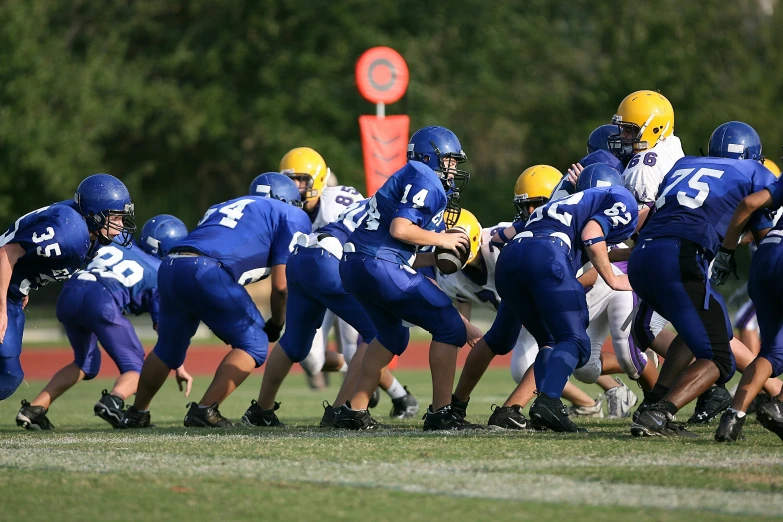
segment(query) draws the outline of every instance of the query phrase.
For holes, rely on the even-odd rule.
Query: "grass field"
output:
[[[714,425],[696,430],[702,438],[693,440],[632,439],[628,421],[578,420],[591,431],[585,436],[536,433],[426,434],[420,431],[421,419],[394,424],[392,429],[369,435],[317,429],[323,399],[331,400],[336,390],[313,392],[306,389],[302,375],[293,375],[282,389],[280,417],[289,427],[279,430],[240,428],[218,432],[182,428],[186,402],[172,381],[165,386],[151,408],[157,429],[140,432],[114,431],[92,414],[92,405],[110,381],[83,382],[56,403],[48,415],[58,429],[50,433],[24,432],[13,423],[21,398],[32,399],[44,383],[34,381],[0,406],[0,520],[240,520],[494,520],[613,520],[700,521],[783,519],[783,443],[751,419],[745,427],[746,440],[736,445],[718,445],[712,441]],[[492,403],[501,403],[512,383],[506,370],[491,370],[471,399],[470,420],[487,421]],[[220,410],[237,421],[258,391],[259,379],[255,375]],[[426,408],[430,377],[424,370],[398,373]],[[191,398],[200,398],[210,379],[198,377]],[[385,396],[375,414],[384,418],[391,405]]]

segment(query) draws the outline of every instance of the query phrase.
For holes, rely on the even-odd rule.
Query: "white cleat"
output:
[[[626,418],[630,416],[633,408],[638,401],[637,395],[618,378],[615,378],[619,386],[606,391],[607,402],[608,418]]]
[[[605,395],[599,394],[596,398],[593,406],[583,406],[579,407],[572,405],[568,407],[568,412],[569,416],[574,416],[598,418],[604,418],[603,406],[604,396]]]

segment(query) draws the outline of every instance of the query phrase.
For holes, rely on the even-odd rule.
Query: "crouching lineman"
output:
[[[734,442],[740,438],[748,409],[768,379],[783,374],[783,224],[779,221],[759,244],[751,262],[748,285],[748,293],[755,308],[761,335],[760,351],[752,363],[745,369],[730,407],[722,416],[714,438],[720,442]],[[729,224],[723,244],[713,266],[713,282],[717,285],[723,284],[731,272],[735,271],[734,254],[741,233],[756,212],[764,208],[775,210],[783,206],[783,180],[779,179],[768,187],[745,197],[738,206]],[[762,425],[783,439],[783,393],[757,409],[757,418]]]
[[[696,436],[672,420],[674,415],[685,405],[715,385],[727,382],[735,372],[735,360],[729,344],[733,336],[724,301],[708,281],[708,265],[718,253],[731,216],[742,198],[767,186],[774,181],[774,175],[761,164],[761,144],[757,134],[750,126],[740,122],[729,122],[718,127],[709,138],[709,157],[686,157],[678,161],[664,179],[655,205],[656,210],[643,229],[629,260],[629,277],[637,294],[658,313],[671,321],[684,343],[673,343],[669,349],[657,383],[651,394],[660,398],[655,404],[640,407],[631,429],[634,436]],[[772,225],[767,213],[757,213],[749,227],[758,240]]]
[[[105,246],[113,242],[128,244],[135,229],[133,207],[128,190],[120,180],[108,174],[96,174],[86,178],[79,184],[73,201],[65,201],[33,211],[19,218],[0,238],[0,400],[7,399],[23,381],[24,375],[20,362],[25,316],[23,310],[27,303],[29,292],[53,281],[66,280],[83,265],[95,241]]]
[[[134,405],[127,409],[120,423],[120,428],[144,428],[150,426],[149,405],[171,370],[182,366],[191,340],[201,320],[221,339],[233,348],[218,366],[213,380],[201,400],[190,404],[183,424],[188,427],[230,427],[232,423],[220,414],[218,407],[247,377],[253,369],[265,363],[269,340],[276,341],[284,325],[287,287],[284,267],[298,234],[310,234],[310,221],[301,209],[301,200],[295,183],[284,176],[278,176],[282,181],[267,197],[244,196],[211,207],[194,230],[174,247],[161,264],[159,274],[160,313],[157,345],[144,361]],[[266,324],[244,286],[262,279],[272,274],[271,318]]]
[[[346,290],[358,298],[376,329],[378,335],[369,345],[364,356],[357,390],[349,402],[340,406],[336,414],[335,427],[347,429],[376,429],[379,425],[370,415],[367,409],[370,397],[380,381],[382,371],[396,355],[402,354],[408,345],[409,331],[404,322],[420,326],[434,335],[430,350],[430,363],[433,385],[433,402],[424,417],[424,430],[448,430],[474,427],[452,412],[450,406],[458,349],[469,339],[466,324],[448,297],[429,279],[415,270],[417,246],[436,246],[459,253],[469,252],[470,240],[465,233],[438,233],[425,230],[428,225],[444,221],[448,227],[454,226],[459,216],[459,209],[454,198],[469,180],[469,174],[455,167],[467,159],[455,134],[444,127],[425,127],[412,135],[408,148],[408,164],[391,176],[368,203],[367,216],[348,239],[340,265],[340,275]],[[434,265],[435,255],[419,254],[418,259]],[[469,337],[478,338],[481,334],[476,331]],[[455,192],[447,196],[447,190]]]
[[[60,369],[32,402],[23,405],[16,418],[17,424],[30,430],[47,430],[53,428],[46,415],[51,403],[80,381],[93,379],[99,372],[101,364],[100,342],[121,373],[111,391],[103,390],[101,398],[95,403],[94,413],[116,429],[124,410],[124,400],[135,392],[145,353],[133,326],[124,314],[131,313],[138,315],[148,312],[156,329],[158,320],[157,272],[161,259],[175,243],[187,235],[187,228],[178,218],[168,215],[161,215],[150,219],[142,228],[140,244],[102,246],[87,268],[68,280],[60,293],[57,304],[57,318],[63,325],[74,353],[74,361]],[[192,380],[185,373],[188,394]]]

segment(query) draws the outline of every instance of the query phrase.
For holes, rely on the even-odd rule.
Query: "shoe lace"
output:
[[[606,396],[609,410],[613,413],[616,413],[620,411],[619,399],[617,395],[617,391],[613,391],[616,389],[612,389],[607,391]]]

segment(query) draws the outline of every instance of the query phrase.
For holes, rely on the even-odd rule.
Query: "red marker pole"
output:
[[[375,47],[365,52],[358,60],[356,66],[356,81],[360,94],[369,101],[376,104],[376,116],[363,115],[359,116],[367,190],[367,195],[372,196],[390,176],[405,164],[409,134],[409,119],[408,115],[385,116],[385,104],[397,102],[406,92],[409,77],[407,65],[400,54],[388,47]]]

